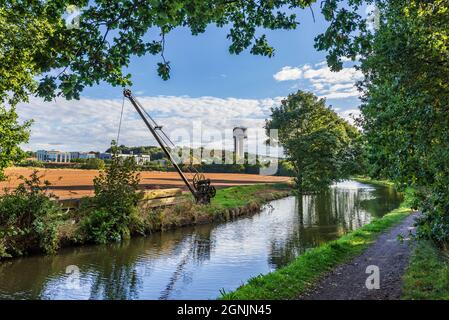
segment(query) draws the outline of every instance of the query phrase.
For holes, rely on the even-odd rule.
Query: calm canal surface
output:
[[[90,246],[64,249],[56,256],[34,256],[0,263],[0,299],[214,299],[220,295],[220,289],[233,290],[254,276],[267,273],[285,265],[306,250],[336,238],[369,222],[375,217],[380,217],[398,206],[403,198],[391,188],[366,185],[351,180],[334,185],[330,191],[320,195],[303,197],[302,210],[298,208],[299,201],[295,196],[271,202],[258,214],[227,223],[185,228],[140,238],[136,238],[124,243],[100,246]]]

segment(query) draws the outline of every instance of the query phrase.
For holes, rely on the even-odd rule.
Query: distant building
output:
[[[40,150],[36,152],[36,156],[38,161],[47,162],[57,162],[61,163],[70,162],[75,159],[91,159],[98,158],[102,160],[108,160],[112,159],[112,153],[79,152],[64,152],[52,150],[53,151]],[[118,157],[125,158],[133,157],[137,164],[141,165],[145,164],[150,163],[151,159],[151,155],[135,154],[119,154]]]
[[[72,159],[92,159],[97,157],[96,154],[97,153],[91,152],[70,152],[71,158]]]
[[[79,159],[79,156],[80,152],[70,152],[71,158],[72,159]]]
[[[91,159],[96,158],[96,154],[94,153],[80,152],[79,155],[79,159]]]
[[[234,151],[237,157],[238,158],[242,158],[244,157],[245,145],[245,139],[246,141],[248,137],[247,134],[247,128],[241,127],[236,127],[233,129],[234,147]]]
[[[134,158],[135,162],[139,165],[143,165],[149,163],[150,163],[151,159],[150,155],[146,155],[140,154],[141,155],[127,154],[118,154],[117,156],[124,159],[129,158]]]
[[[50,162],[67,163],[71,161],[71,153],[69,152],[64,152],[52,150],[50,151],[42,150],[38,150],[36,153],[36,157],[38,161],[45,162]]]
[[[110,153],[100,153],[99,155],[99,159],[104,160],[108,160],[112,159],[112,154]]]

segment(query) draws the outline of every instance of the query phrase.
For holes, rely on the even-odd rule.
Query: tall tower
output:
[[[248,138],[247,133],[247,128],[241,127],[236,127],[233,129],[234,147],[234,151],[236,155],[237,158],[243,158],[244,156],[244,149],[245,151],[244,144],[245,140]]]

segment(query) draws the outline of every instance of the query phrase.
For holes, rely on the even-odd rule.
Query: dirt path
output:
[[[338,267],[332,272],[320,281],[315,288],[299,298],[309,300],[391,300],[400,299],[402,282],[401,278],[408,264],[411,249],[409,243],[408,236],[410,231],[413,231],[413,223],[418,214],[416,212],[408,217],[399,225],[379,236],[376,242],[372,245],[362,254],[349,263]],[[366,272],[369,265],[379,266],[380,284],[380,289],[367,289],[365,283],[367,279],[373,272],[367,273]],[[403,242],[398,241],[398,235],[404,235],[405,238]]]

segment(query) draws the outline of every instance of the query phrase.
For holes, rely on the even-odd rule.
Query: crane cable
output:
[[[138,104],[141,108],[146,116],[153,122],[154,126],[159,129],[155,132],[159,137],[165,143],[167,147],[176,149],[176,146],[172,141],[162,129],[162,127],[158,125],[154,119],[150,115],[146,110],[140,103],[141,102],[137,102]],[[199,174],[200,172],[194,167],[193,163],[193,159],[192,158],[192,163],[189,165],[184,167],[185,170],[192,174]],[[189,151],[189,158],[190,156],[190,149]],[[160,132],[161,134],[158,133]]]
[[[125,97],[123,96],[121,111],[120,120],[118,130],[116,143],[118,148],[119,145],[119,141],[121,130],[123,116],[125,101]]]
[[[140,103],[141,102],[137,102],[145,114],[153,123],[156,128],[161,128],[157,131],[159,131],[164,135],[162,136],[157,132],[156,133],[167,146],[171,145],[174,149],[176,146],[162,129],[162,127],[157,124],[155,120],[154,120]],[[116,143],[118,148],[119,142],[120,136],[123,117],[125,101],[125,96],[123,96],[119,125],[118,130]],[[183,169],[187,170],[190,174],[200,174],[200,172],[195,168],[193,164],[193,159],[191,164]]]

